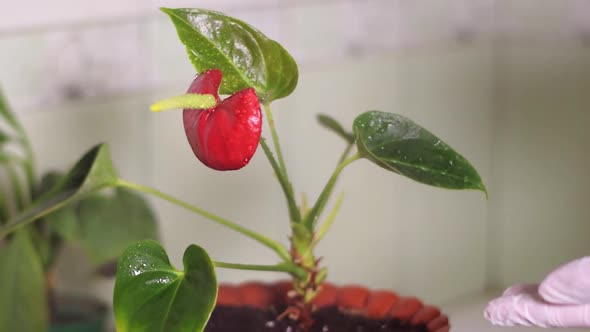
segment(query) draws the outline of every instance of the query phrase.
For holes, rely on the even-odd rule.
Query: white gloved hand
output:
[[[502,326],[512,326],[517,325],[547,327],[590,327],[590,257],[585,257],[566,264],[560,267],[548,275],[540,285],[519,285],[511,287],[504,292],[502,296],[491,301],[486,308],[484,315],[492,324]]]

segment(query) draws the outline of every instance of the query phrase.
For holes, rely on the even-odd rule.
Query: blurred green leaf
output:
[[[109,196],[103,194],[88,196],[79,202],[80,240],[83,247],[93,262],[99,266],[119,257],[125,248],[138,241],[149,239],[157,239],[157,226],[155,216],[149,205],[142,196],[127,189],[118,187],[114,190],[114,194]]]
[[[52,190],[64,179],[65,175],[64,173],[55,171],[49,171],[42,176],[40,183],[36,186],[35,191],[33,198],[36,200],[44,195],[48,193]]]
[[[439,187],[454,189],[476,189],[486,192],[486,189],[477,171],[466,159],[437,137],[411,120],[400,115],[376,111],[369,111],[358,116],[354,122],[354,128],[359,154],[386,169],[405,176],[419,182]]]
[[[119,262],[114,295],[114,308],[117,332],[202,332],[215,305],[217,294],[217,283],[213,264],[205,251],[196,245],[192,245],[187,248],[183,256],[184,271],[180,271],[171,266],[165,250],[156,241],[148,240],[138,243],[128,248],[124,253]]]
[[[0,91],[0,118],[1,118],[14,129],[16,130],[20,130],[21,128],[20,124],[17,120],[13,113],[11,112],[9,107],[3,95],[2,91]]]
[[[44,220],[49,228],[65,240],[70,242],[77,241],[80,237],[80,219],[78,215],[78,207],[76,202],[63,207],[45,217]]]
[[[4,184],[3,189],[0,195],[0,218],[2,218],[2,222],[6,222],[9,216],[11,211],[20,212],[27,205],[30,200],[34,179],[34,165],[32,154],[32,149],[25,131],[15,116],[11,111],[0,90],[0,123],[7,124],[0,129],[0,168],[5,172],[10,183]],[[18,154],[22,152],[22,156]]]
[[[66,175],[51,191],[39,198],[37,202],[21,214],[13,218],[7,224],[0,227],[0,238],[1,238],[33,221],[49,214],[70,203],[80,199],[89,193],[95,192],[106,187],[114,186],[117,180],[117,176],[112,163],[108,147],[107,145],[102,144],[94,147],[87,152]]]
[[[0,246],[0,331],[38,332],[48,330],[48,312],[45,285],[45,280],[40,257],[38,255],[32,243],[27,229],[15,233],[15,235],[5,247]]]
[[[354,134],[345,130],[341,124],[336,120],[328,115],[322,114],[318,114],[317,117],[318,122],[324,127],[332,131],[345,140],[350,144],[354,144]]]
[[[189,59],[199,73],[205,70],[215,68],[220,69],[223,73],[223,77],[220,94],[232,94],[237,91],[249,87],[254,87],[259,98],[265,102],[285,97],[292,93],[298,82],[298,71],[297,64],[289,53],[279,44],[245,22],[218,12],[201,9],[178,9],[162,8],[162,11],[169,15],[177,30],[180,40],[187,48]]]
[[[57,234],[67,241],[76,241],[79,237],[79,221],[76,203],[72,203],[53,212],[44,217],[47,227],[53,232]],[[58,172],[48,172],[43,176],[35,194],[35,198],[45,195],[61,182],[65,175]]]

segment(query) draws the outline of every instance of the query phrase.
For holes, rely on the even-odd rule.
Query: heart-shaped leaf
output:
[[[0,245],[0,309],[0,331],[20,331],[27,332],[46,331],[48,327],[48,314],[44,275],[41,260],[35,248],[29,235],[29,231],[25,229],[15,233],[14,237],[4,247]]]
[[[347,131],[342,126],[338,121],[331,117],[327,115],[323,114],[319,114],[317,117],[318,122],[324,127],[332,131],[345,140],[350,144],[354,144],[354,134]]]
[[[384,168],[417,181],[434,186],[452,189],[476,189],[486,192],[486,189],[477,171],[466,159],[437,137],[408,118],[395,114],[376,111],[370,111],[360,115],[355,119],[353,127],[356,138],[359,154]]]
[[[108,147],[105,143],[96,146],[86,153],[67,174],[64,179],[49,192],[38,199],[36,203],[30,208],[8,222],[7,224],[0,228],[0,238],[11,232],[68,204],[81,198],[85,195],[116,184],[117,176],[112,163]]]
[[[187,248],[183,256],[184,271],[180,271],[171,266],[166,251],[155,241],[147,240],[138,243],[128,248],[119,261],[114,296],[114,307],[117,331],[122,332],[165,332],[169,331],[182,332],[199,332],[203,330],[215,305],[217,294],[217,283],[213,264],[205,251],[196,245],[192,245]]]
[[[101,265],[119,257],[126,248],[138,241],[148,239],[157,239],[157,228],[155,216],[149,205],[141,195],[124,188],[115,188],[113,195],[91,195],[81,200],[78,207],[80,227],[80,241],[87,254],[95,264]]]
[[[199,73],[205,70],[215,68],[223,71],[224,79],[220,90],[220,94],[230,94],[248,87],[254,87],[258,96],[262,101],[267,102],[288,96],[295,89],[298,79],[298,71],[297,64],[289,53],[279,44],[245,22],[218,12],[201,9],[178,9],[162,8],[162,11],[169,15],[177,30],[181,42],[186,46],[190,61]]]

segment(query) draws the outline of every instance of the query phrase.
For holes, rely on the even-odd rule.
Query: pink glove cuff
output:
[[[556,304],[590,304],[590,255],[570,262],[560,267],[548,275],[544,280],[539,287],[539,293],[545,301]]]
[[[556,305],[545,302],[538,294],[535,287],[531,287],[527,285],[524,287],[520,287],[508,289],[505,293],[509,294],[494,300],[489,303],[484,313],[485,318],[493,324],[501,326],[513,326],[517,325],[528,326],[551,327],[586,327],[590,326],[590,305]],[[515,293],[520,290],[524,292],[521,293]]]

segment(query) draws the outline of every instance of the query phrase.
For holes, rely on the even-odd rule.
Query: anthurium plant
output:
[[[119,261],[114,296],[117,331],[203,331],[215,305],[218,287],[214,268],[222,268],[285,272],[293,281],[292,305],[288,310],[289,316],[299,321],[303,330],[311,325],[312,302],[329,273],[314,251],[334,221],[342,200],[341,195],[329,211],[325,211],[337,180],[349,164],[364,160],[390,172],[427,185],[450,189],[486,190],[479,174],[465,158],[431,132],[404,116],[383,111],[372,110],[358,114],[349,131],[329,115],[318,115],[319,124],[343,138],[343,152],[325,186],[313,204],[297,200],[295,190],[290,180],[273,117],[272,101],[287,97],[295,90],[298,80],[298,67],[291,55],[278,43],[243,21],[214,11],[199,9],[162,9],[172,21],[197,73],[186,93],[155,103],[151,110],[183,109],[182,121],[189,145],[197,159],[205,166],[220,171],[237,170],[248,165],[259,145],[270,164],[285,197],[287,216],[284,221],[290,225],[289,243],[282,243],[156,189],[123,180],[117,177],[110,162],[106,145],[98,146],[87,153],[60,183],[19,216],[0,228],[0,235],[4,236],[18,229],[26,229],[42,217],[107,187],[143,192],[161,198],[255,240],[276,253],[277,262],[267,265],[213,261],[204,249],[195,244],[188,246],[183,257],[183,267],[172,266],[164,248],[154,240],[140,241],[126,249]],[[261,136],[264,121],[270,130],[270,142]]]
[[[10,110],[4,98],[0,95],[0,122],[4,125],[0,131],[0,168],[5,176],[0,192],[0,304],[0,331],[46,331],[51,323],[60,323],[59,303],[56,296],[54,271],[63,246],[75,244],[82,248],[99,276],[114,277],[116,261],[125,248],[137,241],[145,239],[157,239],[157,227],[155,215],[146,200],[139,193],[121,187],[107,193],[101,189],[116,178],[106,146],[98,146],[86,154],[67,175],[53,171],[38,175],[35,163],[34,152],[24,128]]]

